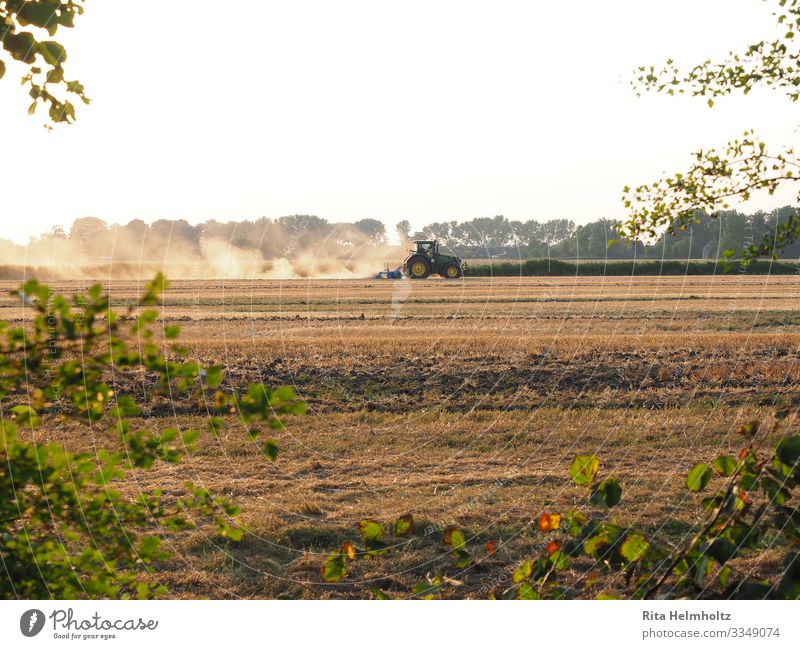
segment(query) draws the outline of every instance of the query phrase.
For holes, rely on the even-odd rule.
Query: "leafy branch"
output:
[[[250,440],[263,436],[263,429],[281,430],[285,416],[304,413],[305,406],[288,386],[272,390],[256,383],[240,392],[227,384],[220,366],[203,367],[184,358],[188,351],[177,343],[180,327],[164,325],[160,332],[171,347],[169,358],[156,343],[158,312],[152,309],[169,283],[159,274],[124,318],[111,308],[109,297],[98,284],[68,299],[32,279],[13,293],[32,314],[31,324],[14,328],[4,320],[0,326],[0,418],[0,597],[44,598],[107,597],[154,597],[166,592],[151,574],[156,565],[171,558],[161,547],[161,536],[187,530],[205,521],[214,525],[221,536],[237,542],[246,532],[237,519],[240,511],[236,503],[188,482],[183,493],[167,495],[159,489],[130,498],[119,487],[130,470],[148,470],[160,462],[177,463],[196,449],[202,431],[167,428],[160,431],[133,428],[142,413],[141,405],[125,390],[125,374],[144,372],[154,383],[148,401],[183,399],[210,410],[208,430],[215,437],[226,424],[224,418],[234,416],[247,427]],[[37,443],[34,430],[53,430],[68,423],[93,427],[106,423],[110,445],[122,450],[97,449],[93,452],[73,452],[56,443]],[[276,440],[263,441],[262,452],[274,461],[279,450]]]
[[[48,105],[48,116],[51,124],[70,123],[75,120],[75,105],[67,98],[70,94],[86,104],[91,103],[80,81],[66,79],[63,65],[68,57],[63,45],[46,37],[54,37],[60,29],[74,27],[75,17],[84,13],[83,0],[0,0],[0,42],[4,51],[15,61],[27,67],[27,72],[22,78],[22,85],[27,87],[32,100],[27,113],[33,114],[40,103]],[[7,63],[0,57],[0,79],[7,71]]]
[[[728,201],[735,198],[747,201],[755,191],[766,191],[771,195],[783,184],[800,179],[798,160],[790,146],[778,152],[768,152],[766,145],[748,131],[742,139],[729,142],[722,152],[715,150],[700,150],[694,154],[694,162],[688,170],[636,188],[624,187],[623,202],[630,214],[619,230],[627,238],[655,238],[665,231],[672,234],[685,230],[703,211],[715,217],[730,206]],[[793,103],[800,98],[800,49],[797,38],[800,27],[800,0],[777,0],[776,18],[780,33],[775,39],[756,42],[740,52],[731,52],[720,62],[704,61],[683,73],[671,58],[662,68],[642,66],[635,70],[632,85],[638,96],[649,91],[671,95],[686,94],[708,97],[707,104],[713,108],[715,97],[740,91],[746,94],[758,86],[782,89]],[[800,218],[795,215],[758,243],[750,245],[740,252],[744,262],[763,256],[773,257],[790,244],[800,239]],[[725,251],[725,257],[735,257],[736,251]]]
[[[700,213],[714,213],[731,207],[728,201],[734,198],[748,200],[755,191],[765,190],[771,195],[783,182],[797,182],[800,178],[800,161],[790,147],[780,152],[770,152],[763,141],[758,140],[750,130],[741,138],[728,143],[724,151],[700,150],[693,155],[694,161],[687,171],[633,188],[628,186],[623,189],[623,202],[630,215],[618,228],[622,235],[632,239],[655,239],[663,231],[675,234],[698,222]],[[774,234],[767,235],[763,241],[748,247],[743,253],[746,259],[769,255],[800,238],[800,217],[793,215],[779,226]],[[734,251],[727,251],[727,256],[732,256]]]

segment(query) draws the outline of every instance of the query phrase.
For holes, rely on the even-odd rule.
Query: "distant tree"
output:
[[[798,208],[790,206],[786,206],[772,211],[766,219],[767,231],[769,236],[784,231],[791,226],[792,223],[798,220]],[[800,257],[800,241],[795,240],[791,243],[787,243],[782,251],[784,256]]]
[[[385,244],[387,240],[385,224],[380,220],[369,218],[365,218],[353,223],[353,227],[363,234],[367,236],[370,242],[377,245]]]
[[[124,227],[124,231],[136,242],[140,245],[144,241],[148,228],[147,224],[141,219],[135,219],[128,222]]]
[[[284,229],[279,222],[266,217],[261,217],[254,223],[254,231],[257,237],[253,242],[253,245],[259,248],[262,256],[266,259],[271,259],[283,256],[288,246],[288,240]]]
[[[524,221],[509,221],[510,233],[510,243],[521,248],[527,248],[532,241],[536,241],[540,226],[538,222],[532,220]]]
[[[575,230],[575,225],[573,221],[566,219],[554,219],[542,223],[542,231],[543,239],[549,247],[553,247],[561,243],[566,241],[571,237]]]
[[[312,215],[292,215],[279,218],[279,222],[290,237],[295,239],[309,232],[321,231],[327,229],[328,223],[325,219]]]
[[[463,245],[464,243],[456,233],[456,229],[458,225],[456,221],[448,222],[435,222],[425,227],[420,231],[413,235],[413,239],[435,239],[449,246]]]
[[[720,241],[720,250],[727,250],[740,249],[753,241],[747,241],[748,236],[752,237],[749,217],[744,214],[734,210],[720,214],[720,220],[722,231]]]
[[[70,230],[69,237],[72,240],[80,241],[84,243],[93,243],[99,237],[105,234],[108,228],[106,222],[98,218],[92,217],[82,217],[74,221]]]
[[[83,13],[83,0],[0,0],[0,78],[4,77],[8,69],[7,64],[14,61],[23,68],[22,85],[28,87],[28,92],[33,101],[27,111],[32,115],[40,102],[47,105],[50,124],[75,121],[75,106],[66,98],[71,95],[87,104],[91,101],[86,96],[81,82],[66,80],[63,65],[67,57],[66,49],[59,42],[46,38],[55,36],[59,29],[74,27],[74,17]]]
[[[510,244],[513,232],[508,220],[502,214],[491,218],[487,217],[475,218],[465,224],[467,226],[464,231],[469,245],[476,245],[493,248],[506,246]]]
[[[756,190],[764,190],[772,194],[782,185],[800,180],[800,161],[789,146],[773,151],[750,130],[742,138],[730,141],[722,150],[701,150],[693,154],[694,162],[687,170],[648,184],[623,189],[623,200],[630,214],[620,230],[630,238],[655,238],[665,229],[669,232],[682,231],[697,220],[699,213],[705,212],[716,218],[735,199],[748,200]],[[671,59],[658,71],[652,66],[639,68],[634,83],[637,92],[654,91],[671,95],[688,93],[706,98],[710,108],[714,106],[714,98],[738,92],[749,93],[753,88],[764,86],[784,91],[791,102],[799,101],[800,95],[800,0],[769,0],[777,6],[775,13],[779,30],[775,38],[754,43],[739,52],[731,52],[720,62],[705,61],[682,73]],[[744,258],[779,252],[800,238],[800,218],[796,213],[790,215],[762,240],[741,251]],[[726,256],[735,256],[735,250],[726,250]]]
[[[405,245],[407,242],[411,240],[411,223],[407,220],[402,220],[396,224],[395,229],[400,241],[401,245]]]
[[[176,249],[187,246],[191,249],[199,252],[199,248],[201,229],[197,226],[193,226],[183,219],[177,220],[159,219],[151,224],[149,230],[150,238],[154,237],[167,249],[171,248]]]

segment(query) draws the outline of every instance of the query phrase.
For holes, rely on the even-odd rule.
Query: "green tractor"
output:
[[[459,257],[440,250],[438,241],[432,240],[415,240],[416,250],[411,250],[408,257],[404,260],[403,269],[407,277],[414,279],[425,279],[431,274],[437,274],[446,279],[456,279],[462,277],[466,266]]]

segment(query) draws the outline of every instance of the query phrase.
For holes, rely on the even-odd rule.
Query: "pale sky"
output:
[[[778,146],[798,141],[796,108],[777,91],[720,99],[712,111],[702,100],[654,95],[637,99],[628,84],[634,66],[673,59],[688,65],[775,34],[769,3],[752,0],[630,0],[554,2],[407,1],[402,3],[310,0],[214,2],[187,0],[136,2],[88,0],[75,29],[58,35],[68,47],[67,77],[81,79],[94,104],[79,107],[78,124],[45,131],[42,115],[27,116],[28,98],[13,67],[0,82],[0,118],[4,125],[0,237],[18,241],[83,215],[123,223],[131,219],[184,218],[192,222],[312,213],[333,221],[377,217],[389,225],[407,217],[416,227],[431,221],[502,215],[515,219],[571,218],[580,223],[601,217],[622,218],[621,187],[684,168],[694,148],[721,145],[750,127]],[[793,193],[758,200],[748,208],[769,208],[792,202]]]

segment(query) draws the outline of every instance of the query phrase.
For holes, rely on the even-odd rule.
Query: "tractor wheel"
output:
[[[430,263],[424,256],[415,256],[409,259],[406,267],[408,276],[412,279],[424,279],[428,277],[430,273]]]
[[[450,262],[445,265],[443,269],[442,276],[447,279],[456,279],[462,277],[462,271],[459,265],[454,262]]]

